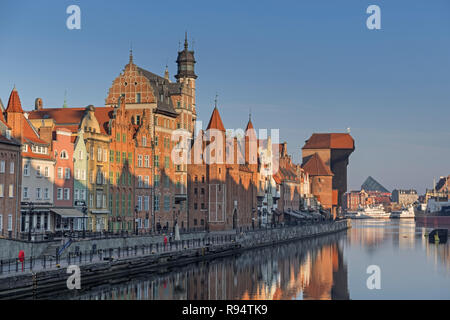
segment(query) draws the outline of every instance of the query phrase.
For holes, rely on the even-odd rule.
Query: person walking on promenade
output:
[[[168,240],[166,234],[164,237],[164,250],[166,251],[167,248],[167,244]]]

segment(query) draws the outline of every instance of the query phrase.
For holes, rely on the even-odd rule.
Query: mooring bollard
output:
[[[43,259],[43,266],[45,270],[46,267],[46,257],[44,254]]]

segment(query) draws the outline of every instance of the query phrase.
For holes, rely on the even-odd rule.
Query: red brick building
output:
[[[191,157],[192,164],[188,165],[189,215],[190,224],[193,228],[213,231],[234,229],[243,231],[253,228],[257,210],[256,198],[258,177],[257,166],[252,165],[248,157],[244,164],[238,162],[239,152],[237,137],[226,140],[226,131],[217,108],[215,107],[205,132],[200,132],[196,138],[192,148]],[[247,125],[247,129],[253,126]],[[245,143],[249,143],[248,138]]]
[[[311,178],[311,193],[318,196],[319,200],[324,208],[329,210],[336,215],[337,208],[342,207],[342,195],[347,191],[347,169],[349,156],[355,149],[354,141],[350,134],[344,133],[314,133],[306,142],[302,149],[303,167],[309,174]]]
[[[11,128],[6,122],[2,112],[0,112],[0,237],[14,238],[18,238],[20,230],[20,206],[22,173],[21,168],[22,163],[21,152],[21,144],[11,136]]]

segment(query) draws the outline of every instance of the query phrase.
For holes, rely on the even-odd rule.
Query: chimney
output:
[[[282,152],[281,156],[284,157],[287,155],[287,142],[283,142],[282,145]]]
[[[53,132],[52,127],[41,127],[40,126],[39,131],[40,138],[48,143],[51,143],[53,138]]]

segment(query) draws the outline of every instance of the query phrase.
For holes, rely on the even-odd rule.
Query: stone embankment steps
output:
[[[90,264],[80,265],[82,280],[82,288],[88,288],[115,279],[125,278],[145,273],[152,273],[167,272],[169,268],[181,266],[202,260],[209,260],[232,255],[246,250],[312,237],[335,233],[345,230],[350,227],[350,222],[345,220],[332,223],[261,230],[239,235],[236,242],[209,245],[204,247],[186,248],[182,250],[149,254],[131,257],[123,257],[119,260],[102,261]],[[41,271],[35,274],[24,274],[3,278],[0,282],[0,299],[23,298],[38,298],[52,292],[63,292],[67,291],[66,283],[68,275],[65,268]]]
[[[50,256],[55,257],[56,255],[56,250],[60,248],[61,244],[60,242],[52,242],[54,243],[50,243],[48,247],[43,251],[41,255],[44,256]]]

